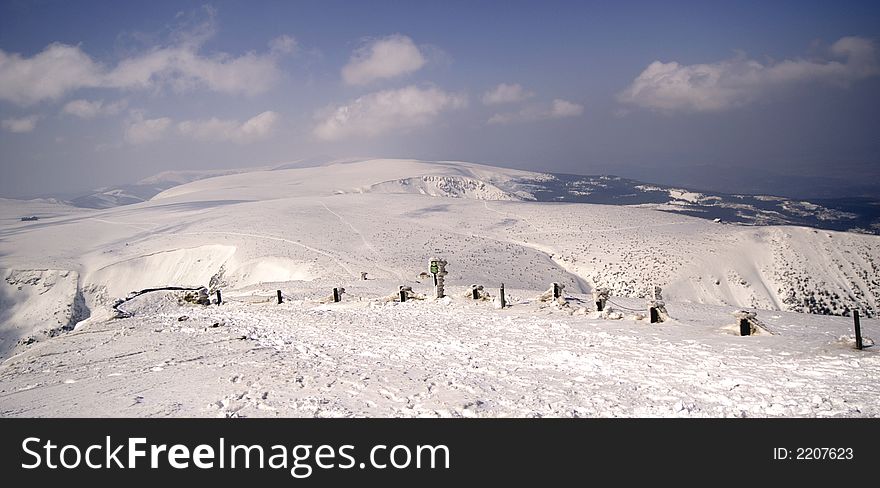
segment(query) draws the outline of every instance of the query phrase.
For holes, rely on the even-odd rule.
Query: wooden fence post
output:
[[[751,325],[747,318],[740,318],[739,320],[740,336],[747,336],[751,335]]]
[[[216,290],[217,303],[218,307],[222,302],[221,292],[218,288],[218,290]]]
[[[858,310],[854,310],[853,313],[854,323],[856,342],[856,348],[862,351],[863,347],[863,343],[861,335],[859,314]]]
[[[282,294],[281,290],[277,290],[277,303],[280,304],[283,302]]]
[[[400,302],[402,303],[406,301],[406,291],[402,285],[400,285],[399,288],[399,292]]]
[[[335,302],[339,302],[340,300],[340,296],[338,288],[333,288],[333,301]]]
[[[501,283],[500,290],[500,300],[501,308],[503,309],[506,305],[505,292],[503,283]]]

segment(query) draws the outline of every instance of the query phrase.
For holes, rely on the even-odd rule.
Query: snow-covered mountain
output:
[[[594,287],[608,287],[618,296],[643,297],[652,283],[662,286],[670,300],[842,315],[858,307],[871,317],[880,307],[880,284],[875,277],[880,261],[880,243],[876,237],[795,227],[726,225],[653,208],[657,205],[617,206],[565,203],[563,196],[602,198],[606,186],[628,186],[632,183],[606,177],[560,183],[559,177],[458,162],[425,162],[410,160],[370,160],[304,168],[244,172],[200,179],[172,187],[142,203],[96,211],[81,211],[33,223],[17,221],[18,208],[7,220],[14,229],[0,244],[4,268],[69,270],[80,274],[82,288],[92,290],[91,300],[112,301],[135,289],[172,284],[207,284],[212,279],[234,288],[288,280],[340,281],[367,269],[373,277],[398,280],[414,276],[431,253],[457,255],[453,281],[504,282],[518,287],[539,289],[551,281],[567,282],[571,288],[585,292]],[[720,202],[715,196],[651,187],[643,193],[696,205]]]
[[[618,206],[568,202],[558,196],[601,195],[603,185],[630,185],[613,179],[578,180],[469,163],[404,160],[368,160],[309,167],[245,172],[200,179],[166,189],[145,202],[98,210],[42,202],[39,221],[20,221],[19,216],[32,213],[27,201],[0,205],[0,356],[9,358],[0,369],[0,395],[35,384],[66,384],[37,372],[53,369],[48,360],[82,365],[73,381],[97,382],[107,374],[131,375],[158,388],[177,388],[147,377],[200,355],[208,366],[189,370],[189,385],[206,383],[222,362],[217,347],[244,355],[248,347],[227,341],[241,336],[315,370],[284,372],[287,382],[301,376],[312,401],[333,378],[344,376],[351,391],[361,376],[391,378],[380,396],[356,397],[333,389],[334,414],[459,414],[572,415],[571,382],[599,374],[614,394],[645,398],[613,381],[607,372],[623,369],[648,378],[639,350],[658,343],[654,365],[664,374],[696,368],[723,376],[731,366],[743,381],[766,386],[774,380],[748,371],[766,367],[775,375],[788,374],[788,366],[813,368],[814,351],[844,351],[850,319],[808,316],[801,313],[848,315],[857,308],[868,318],[880,312],[880,237],[804,227],[730,225],[654,208],[669,201]],[[700,343],[718,353],[732,347],[731,312],[741,308],[757,309],[767,331],[727,365],[671,355],[671,370],[659,364],[678,349],[699,356]],[[196,309],[174,294],[149,294],[128,304],[135,317],[115,320],[112,305],[133,291],[166,286],[220,288],[229,306]],[[402,284],[418,294],[429,294],[431,287],[420,275],[434,255],[448,259],[449,300],[387,305]],[[318,403],[267,403],[258,382],[249,380],[249,390],[209,408],[189,403],[189,414],[230,414],[241,403],[303,414]],[[505,396],[493,404],[480,395],[498,386],[528,396],[543,373],[554,375],[552,401],[540,396],[523,404]],[[671,318],[665,329],[628,330],[646,325],[643,310],[656,285],[660,287]],[[471,284],[482,284],[495,295],[503,282],[514,305],[510,312],[465,301]],[[647,186],[642,193],[699,205],[718,201],[711,195]],[[807,363],[778,364],[743,360],[779,346]],[[609,287],[617,315],[592,311],[590,291]],[[571,302],[562,307],[535,300],[553,282],[563,284]],[[793,408],[755,392],[754,413],[791,414]],[[417,376],[426,369],[435,385],[416,397],[398,366]],[[36,393],[17,393],[16,407],[0,413],[39,411]],[[137,371],[116,371],[107,358],[138,351],[155,351],[123,362]],[[81,357],[69,352],[50,360],[38,354],[42,347],[73,351],[60,343],[91,352]],[[398,402],[417,404],[441,390],[441,403],[407,412]],[[63,401],[76,405],[95,404],[95,398],[71,389]],[[343,305],[321,303],[333,287],[345,287],[346,299]],[[517,381],[503,364],[525,364],[529,377]],[[695,411],[693,394],[677,400],[675,413]],[[589,344],[616,349],[627,360],[597,355]],[[628,405],[625,414],[664,413],[637,402]],[[649,395],[670,396],[669,387],[643,384]],[[710,395],[724,416],[741,412]],[[880,365],[873,355],[861,373],[875,375]],[[592,404],[582,414],[603,414],[608,405]],[[866,335],[876,334],[876,320],[864,320]],[[276,288],[284,291],[286,304],[273,305]],[[459,364],[446,372],[455,376],[443,380],[443,361]],[[122,396],[107,412],[124,412]],[[502,375],[473,379],[487,368]],[[108,370],[96,373],[89,365],[107,363]],[[869,409],[858,394],[849,404]],[[838,382],[831,397],[850,387]],[[854,413],[830,401],[832,410]],[[268,381],[283,389],[281,377]],[[275,361],[258,353],[256,361]],[[716,383],[707,378],[704,393]],[[249,365],[245,375],[260,374]]]
[[[359,190],[364,192],[407,193],[495,200],[516,200],[638,206],[714,220],[756,225],[798,225],[822,229],[880,234],[880,201],[862,197],[817,199],[809,200],[767,195],[728,194],[646,183],[611,175],[584,175],[521,172],[505,180],[503,188],[481,180],[459,175],[425,175],[413,178],[390,179]],[[165,190],[191,182],[222,175],[261,171],[280,171],[310,166],[321,167],[331,163],[308,160],[270,167],[207,171],[166,171],[133,184],[102,188],[70,200],[70,204],[77,207],[102,209],[146,201]]]
[[[88,193],[69,199],[69,204],[80,208],[103,209],[143,202],[148,200],[157,194],[172,187],[206,178],[249,171],[254,171],[253,167],[248,169],[215,170],[165,171],[131,184],[98,188]]]

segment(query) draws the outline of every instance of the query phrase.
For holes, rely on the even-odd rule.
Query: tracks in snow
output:
[[[379,263],[381,259],[378,252],[361,232],[339,214],[331,209],[322,201],[318,201],[327,211],[339,219],[344,224],[348,226],[354,233],[358,235],[364,244],[373,254],[376,258],[371,260],[376,267],[390,274],[397,276],[398,279],[403,280],[404,278],[401,273],[383,266]]]

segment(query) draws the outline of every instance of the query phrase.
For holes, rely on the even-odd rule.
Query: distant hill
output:
[[[654,184],[612,175],[582,175],[520,171],[499,185],[480,185],[480,179],[436,175],[382,182],[361,191],[393,193],[419,193],[438,196],[468,197],[492,200],[515,200],[639,206],[713,220],[754,225],[798,225],[822,229],[880,234],[880,200],[862,197],[842,198],[802,199],[769,195],[732,194],[702,191],[687,187]],[[166,171],[132,184],[101,188],[67,201],[71,205],[82,208],[103,209],[144,202],[165,191],[178,186],[213,177],[261,171],[282,171],[290,169],[324,167],[310,160],[270,167],[199,171]],[[347,161],[336,164],[353,164],[357,161]]]
[[[196,170],[174,171],[165,171],[139,181],[135,183],[115,186],[98,188],[91,192],[68,200],[69,204],[82,208],[103,209],[144,202],[163,191],[179,185],[202,179],[225,175],[251,171],[255,171],[254,167],[246,169],[216,170],[200,171]]]
[[[565,174],[551,174],[532,181],[524,180],[519,183],[530,185],[536,202],[565,202],[639,206],[702,218],[755,225],[796,225],[833,230],[880,234],[880,201],[868,198],[845,198],[808,200],[766,195],[747,195],[704,192],[682,187],[651,184],[615,176],[603,175],[588,176]]]

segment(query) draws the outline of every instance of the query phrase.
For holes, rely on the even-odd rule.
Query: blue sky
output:
[[[723,191],[756,191],[810,195],[878,193],[880,142],[880,7],[867,2],[120,2],[12,1],[0,3],[0,196],[17,197],[76,191],[137,180],[163,170],[225,168],[272,164],[307,158],[396,157],[466,160],[543,171],[608,174]]]

